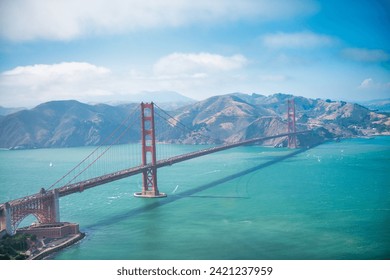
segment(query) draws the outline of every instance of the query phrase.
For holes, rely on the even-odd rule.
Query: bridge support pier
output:
[[[9,203],[7,201],[0,210],[0,231],[5,230],[8,235],[12,235],[13,234],[12,230],[11,213],[11,208]]]
[[[60,222],[60,217],[59,200],[59,194],[58,189],[54,189],[53,192],[53,196],[54,212],[54,218],[55,222]]]
[[[148,167],[143,173],[143,183],[142,192],[133,193],[135,197],[152,198],[159,198],[168,196],[164,193],[160,193],[157,186],[156,148],[155,141],[155,135],[154,112],[154,106],[153,102],[151,103],[141,103],[141,132],[142,154],[142,165]]]

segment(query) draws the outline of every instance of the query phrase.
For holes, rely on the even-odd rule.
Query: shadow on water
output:
[[[249,197],[239,196],[219,196],[203,195],[193,195],[189,196],[185,196],[188,198],[188,197],[193,198],[212,198],[216,199],[214,198],[229,199],[249,199]],[[179,194],[178,196],[180,196]]]
[[[214,181],[197,187],[180,193],[176,195],[170,195],[165,198],[150,199],[154,202],[114,216],[110,216],[109,218],[101,220],[94,224],[88,226],[87,229],[91,229],[103,225],[107,225],[114,224],[119,222],[149,211],[153,210],[159,207],[172,203],[181,199],[190,197],[197,198],[229,198],[248,199],[248,197],[218,196],[199,196],[201,195],[195,196],[194,194],[211,188],[216,186],[257,171],[293,157],[315,147],[315,146],[310,147],[296,150],[286,155],[278,157],[266,162],[245,170]]]

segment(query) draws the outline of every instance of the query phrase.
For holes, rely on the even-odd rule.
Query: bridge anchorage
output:
[[[149,103],[141,103],[141,132],[142,154],[142,166],[148,166],[146,170],[143,171],[143,183],[142,192],[138,192],[134,193],[134,197],[151,198],[160,198],[168,196],[164,193],[160,193],[158,189],[157,182],[157,168],[155,137],[154,110],[154,103],[153,102]]]

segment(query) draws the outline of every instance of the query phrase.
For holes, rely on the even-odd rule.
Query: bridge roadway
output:
[[[107,183],[118,180],[138,174],[139,174],[151,168],[159,168],[172,165],[183,161],[225,150],[241,146],[255,143],[277,138],[306,133],[310,131],[299,131],[301,132],[279,134],[274,136],[260,137],[233,143],[205,149],[176,156],[166,159],[157,161],[155,166],[150,165],[142,165],[93,178],[75,183],[69,184],[56,189],[60,197],[66,196],[77,192],[81,192],[87,189],[92,188]],[[22,205],[32,199],[35,199],[40,196],[44,196],[55,191],[53,190],[42,192],[36,194],[10,201],[8,202],[12,206]]]

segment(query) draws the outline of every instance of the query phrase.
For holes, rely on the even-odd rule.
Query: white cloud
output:
[[[307,31],[292,33],[285,33],[281,32],[273,34],[268,34],[262,37],[263,44],[267,47],[272,48],[287,48],[294,49],[311,48],[329,46],[333,45],[337,41],[333,37],[325,35],[315,33]]]
[[[204,53],[173,53],[159,59],[153,66],[153,81],[148,83],[158,87],[161,90],[174,90],[183,93],[196,99],[204,98],[214,94],[239,91],[245,80],[242,70],[249,61],[242,55],[238,54],[231,56],[223,56],[218,54]]]
[[[343,50],[343,54],[348,58],[356,61],[365,62],[384,62],[390,60],[390,54],[382,50],[378,49],[373,49],[353,48],[348,48]]]
[[[381,82],[373,81],[375,80],[371,78],[367,78],[363,80],[358,87],[359,89],[366,90],[390,90],[390,82],[385,83]]]
[[[237,54],[229,57],[216,54],[204,53],[174,53],[167,56],[163,57],[154,64],[154,72],[157,76],[180,77],[185,77],[183,76],[198,78],[206,77],[210,72],[228,71],[242,68],[247,63],[247,59],[241,54]]]
[[[30,106],[42,102],[55,99],[72,99],[85,100],[99,96],[110,94],[103,85],[110,77],[110,70],[104,67],[100,67],[84,62],[65,62],[51,65],[43,64],[17,67],[11,70],[0,73],[0,104],[7,106]]]
[[[65,62],[57,64],[50,65],[44,64],[40,64],[29,66],[20,66],[8,71],[3,72],[2,75],[3,77],[11,79],[15,78],[18,79],[23,79],[25,83],[34,83],[32,84],[43,83],[49,81],[64,81],[73,82],[85,79],[91,76],[108,74],[110,70],[104,67],[100,67],[84,62]]]
[[[114,72],[107,68],[84,62],[64,62],[56,64],[42,64],[26,66],[22,66],[0,73],[0,105],[8,107],[22,106],[29,107],[52,100],[61,100],[74,99],[85,102],[131,101],[131,94],[143,91],[165,91],[174,90],[186,95],[190,95],[194,98],[202,98],[220,92],[236,91],[240,89],[238,84],[242,79],[235,70],[240,69],[248,62],[243,55],[224,56],[217,54],[202,53],[194,54],[175,53],[161,58],[147,70],[130,69],[126,72]]]
[[[359,88],[369,88],[373,86],[373,80],[372,78],[368,78],[364,80],[363,80],[360,85]]]
[[[137,30],[141,28],[151,28],[176,27],[191,24],[210,23],[252,19],[264,21],[277,20],[312,13],[318,10],[318,5],[313,0],[242,0],[238,1],[232,0],[203,0],[191,1],[169,0],[134,0],[130,1],[114,0],[39,0],[21,0],[17,1],[5,0],[0,2],[0,36],[12,40],[31,40],[38,39],[61,40],[69,40],[93,33],[116,33]]]

